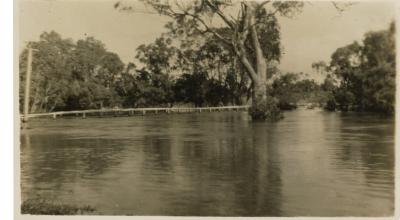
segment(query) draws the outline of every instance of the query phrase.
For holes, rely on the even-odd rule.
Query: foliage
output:
[[[30,47],[35,48],[32,66],[32,71],[34,74],[31,79],[30,107],[31,105],[30,112],[51,111],[58,107],[64,106],[64,101],[68,95],[68,91],[64,88],[67,88],[72,76],[71,75],[72,68],[70,56],[73,52],[73,42],[69,39],[62,39],[60,35],[53,31],[49,33],[46,32],[40,35],[40,41],[30,43]],[[24,91],[26,71],[28,50],[24,49],[20,56],[20,62],[19,66],[20,70],[20,88],[21,106],[23,106],[23,91]]]
[[[381,112],[391,114],[394,112],[395,91],[395,58],[394,23],[391,24],[388,30],[369,32],[365,36],[362,44],[355,42],[342,48],[338,48],[332,55],[329,70],[339,79],[340,83],[335,89],[329,88],[334,85],[325,85],[325,89],[333,94],[329,102],[329,109],[337,109],[345,111],[349,110]]]
[[[170,38],[161,36],[154,41],[156,42],[146,45],[140,45],[137,49],[137,53],[136,58],[145,66],[141,69],[136,71],[138,74],[134,77],[135,90],[134,95],[136,102],[129,105],[133,106],[147,106],[170,105],[174,102],[173,83],[171,75],[176,68],[176,64],[178,49],[171,44],[172,42]]]
[[[175,103],[188,103],[197,106],[213,106],[245,103],[255,91],[254,80],[242,59],[233,48],[221,43],[219,37],[212,33],[204,36],[193,45],[190,38],[186,36],[197,32],[193,26],[184,28],[184,33],[178,33],[182,25],[186,25],[188,21],[175,20],[167,25],[168,32],[162,35],[152,43],[138,47],[136,57],[139,61],[141,68],[132,63],[124,64],[116,54],[108,51],[103,43],[91,37],[75,42],[70,39],[64,39],[56,32],[44,32],[36,42],[30,42],[29,46],[34,48],[33,71],[30,101],[30,112],[42,112],[96,108],[111,108],[116,106],[137,107],[171,106]],[[265,100],[252,100],[253,106],[250,112],[254,119],[277,118],[279,109],[290,109],[300,102],[317,103],[330,110],[344,110],[372,111],[390,113],[394,112],[395,71],[394,24],[387,30],[367,33],[362,43],[356,42],[336,50],[329,65],[322,62],[315,63],[311,66],[326,77],[321,85],[310,79],[300,79],[301,73],[280,74],[276,66],[280,56],[279,31],[275,18],[261,18],[266,15],[263,9],[257,9],[261,19],[257,33],[268,33],[271,38],[265,39],[260,35],[261,48],[267,62],[265,81],[257,85],[267,85]],[[20,106],[23,106],[27,53],[26,48],[20,55]],[[252,51],[251,42],[248,38],[244,43],[250,53],[247,57],[252,65],[258,65],[256,51]],[[225,28],[212,29],[218,34],[228,33]],[[181,36],[186,40],[179,40]],[[273,83],[266,83],[273,79]]]
[[[196,107],[200,107],[205,105],[212,106],[226,105],[229,101],[229,96],[230,92],[228,88],[222,82],[212,78],[211,79],[207,78],[207,74],[203,72],[196,72],[192,74],[182,74],[176,81],[174,88],[175,96],[175,100],[179,102],[189,103],[193,103]]]
[[[311,79],[304,79],[300,80],[301,73],[287,73],[282,75],[281,75],[274,80],[269,91],[270,96],[277,98],[279,108],[285,110],[290,110],[295,109],[300,102],[305,103],[312,103],[322,105],[326,102],[326,95],[323,90],[321,85],[320,85]]]
[[[89,37],[84,40],[78,40],[72,57],[73,65],[72,76],[73,76],[71,96],[66,100],[71,108],[76,109],[101,108],[104,107],[112,107],[118,104],[115,91],[113,87],[117,77],[123,69],[124,65],[120,59],[116,54],[107,51],[104,44],[92,37]]]
[[[178,49],[172,46],[171,45],[172,40],[164,37],[160,37],[155,40],[155,42],[148,45],[141,44],[136,50],[137,52],[136,58],[145,65],[145,69],[149,72],[156,74],[169,74],[173,68],[172,61],[175,57]]]
[[[80,40],[75,44],[71,39],[64,39],[57,33],[53,31],[42,33],[38,42],[30,42],[30,47],[35,49],[33,57],[32,70],[32,77],[30,101],[30,112],[46,112],[58,110],[67,110],[109,107],[116,105],[119,101],[113,86],[124,65],[117,55],[107,51],[102,43],[90,36],[84,40]],[[27,48],[20,54],[20,106],[23,106],[23,100],[26,72]]]
[[[250,107],[249,112],[249,113],[252,117],[252,119],[257,120],[264,120],[275,121],[279,120],[283,118],[282,112],[280,110],[278,106],[278,102],[275,98],[271,97],[268,97],[265,101],[261,101],[254,104]]]
[[[173,89],[172,91],[173,82],[169,76],[164,74],[152,74],[142,69],[143,70],[139,70],[133,74],[123,73],[119,79],[116,84],[116,88],[118,95],[122,98],[122,107],[145,107],[164,106],[171,105],[173,101]]]
[[[288,17],[292,16],[302,8],[304,2],[294,1],[265,1],[261,2],[251,1],[219,1],[209,0],[183,1],[176,1],[142,0],[147,5],[154,11],[160,14],[172,18],[172,22],[168,23],[167,26],[176,39],[181,39],[182,48],[188,49],[195,40],[198,42],[207,42],[204,46],[215,44],[208,51],[208,55],[214,54],[212,49],[220,50],[218,54],[226,54],[230,57],[234,57],[241,62],[242,68],[251,82],[251,88],[254,94],[254,90],[266,89],[267,77],[269,74],[268,64],[279,60],[281,54],[280,37],[279,27],[276,16],[278,14]],[[189,56],[194,54],[199,55],[187,49],[180,60],[185,62],[196,56]],[[132,7],[116,2],[115,8],[127,11],[132,11]],[[197,68],[197,65],[190,65],[195,68],[187,72],[203,72]],[[215,59],[220,65],[223,60],[221,56],[216,56]],[[255,105],[259,101],[253,94],[252,103]],[[220,26],[214,26],[217,22]],[[205,64],[200,61],[200,65]],[[263,102],[267,100],[259,100]],[[253,88],[256,86],[260,88]]]
[[[298,75],[293,73],[290,73],[283,75],[278,78],[274,80],[269,91],[270,95],[277,98],[278,100],[278,104],[279,108],[289,110],[295,108],[296,104],[299,99],[296,87],[294,86],[296,82],[298,79]]]
[[[203,106],[206,101],[206,95],[208,84],[208,79],[204,73],[196,73],[192,74],[182,74],[176,81],[174,86],[175,98],[177,102],[193,103],[197,107]]]
[[[131,63],[124,65],[115,53],[107,51],[103,43],[91,37],[75,42],[68,39],[62,39],[60,35],[55,32],[44,32],[38,42],[31,43],[36,50],[34,55],[33,72],[34,78],[31,89],[31,112],[44,112],[60,110],[71,110],[97,108],[107,108],[116,106],[133,107],[171,106],[177,102],[192,103],[197,106],[206,105],[221,105],[241,103],[243,97],[248,91],[248,78],[240,67],[239,62],[231,62],[231,55],[217,44],[203,43],[197,48],[191,48],[179,49],[173,45],[169,38],[162,36],[150,44],[137,47],[137,57],[143,67],[139,69],[135,64]],[[25,50],[20,56],[21,84],[20,94],[22,107],[23,104],[23,86],[25,86],[26,59],[27,51]],[[191,74],[180,74],[185,71]]]

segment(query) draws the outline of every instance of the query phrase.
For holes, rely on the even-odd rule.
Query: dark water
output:
[[[94,206],[100,214],[125,215],[263,216],[391,216],[394,211],[394,119],[350,113],[331,113],[315,110],[298,110],[285,113],[285,119],[277,123],[251,123],[245,112],[168,115],[137,117],[73,119],[30,121],[28,129],[21,132],[21,169],[22,195],[24,200],[38,195],[52,198],[64,203]]]

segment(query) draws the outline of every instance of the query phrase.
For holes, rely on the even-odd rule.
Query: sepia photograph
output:
[[[16,60],[14,100],[16,104],[14,116],[17,126],[15,149],[15,216],[21,218],[61,216],[162,216],[235,217],[395,217],[395,210],[396,14],[399,5],[394,1],[176,0],[19,0],[14,3],[14,37]]]

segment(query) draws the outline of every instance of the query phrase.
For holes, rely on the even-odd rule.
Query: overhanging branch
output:
[[[224,13],[222,13],[220,9],[216,6],[210,2],[208,1],[210,0],[205,0],[205,2],[214,12],[218,14],[221,19],[232,29],[234,30],[235,28],[234,22],[230,21]]]

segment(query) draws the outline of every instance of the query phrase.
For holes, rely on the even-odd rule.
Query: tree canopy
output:
[[[337,49],[332,55],[330,64],[326,69],[338,79],[339,85],[331,89],[332,95],[330,102],[331,108],[335,108],[343,110],[373,111],[390,113],[394,113],[395,87],[395,41],[394,37],[395,33],[394,23],[391,23],[389,28],[386,30],[370,32],[366,33],[362,43],[356,42]]]

